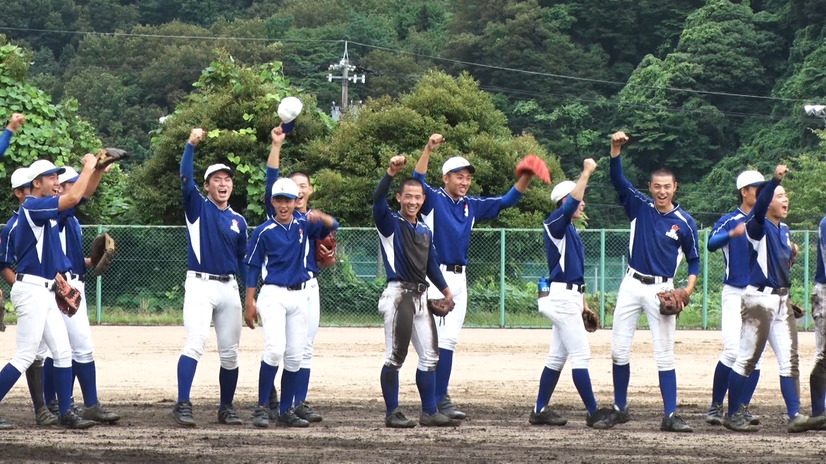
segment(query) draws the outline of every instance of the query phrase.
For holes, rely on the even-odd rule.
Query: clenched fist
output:
[[[443,135],[435,133],[430,136],[426,146],[426,150],[432,151],[436,150],[441,144],[445,142],[445,139]]]
[[[189,137],[188,141],[191,145],[195,145],[204,139],[206,132],[201,128],[193,128]]]
[[[622,146],[627,143],[631,139],[622,131],[618,131],[612,135],[611,153],[611,157],[614,158],[620,155]]]
[[[390,160],[390,165],[388,168],[387,172],[392,178],[400,171],[405,167],[407,161],[405,156],[401,155],[395,155]]]

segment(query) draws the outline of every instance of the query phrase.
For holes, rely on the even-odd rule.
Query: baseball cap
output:
[[[301,112],[303,108],[302,102],[296,97],[285,97],[279,104],[277,112],[282,122],[282,129],[285,134],[291,132],[295,125],[295,120]]]
[[[299,190],[297,184],[292,180],[288,178],[279,178],[274,184],[272,188],[271,193],[272,197],[279,196],[294,199],[298,198],[299,194]]]
[[[65,172],[59,175],[58,180],[60,184],[67,182],[76,182],[79,176],[75,169],[71,167],[65,167]]]
[[[213,173],[220,171],[226,171],[232,178],[232,169],[228,166],[219,162],[218,164],[214,164],[209,166],[206,170],[204,175],[204,179],[206,182]]]
[[[442,168],[443,175],[449,172],[455,172],[467,168],[472,175],[475,171],[475,168],[471,165],[469,161],[463,157],[457,156],[449,159],[445,162]]]
[[[747,170],[738,175],[736,182],[736,186],[738,190],[748,186],[756,186],[762,184],[765,180],[764,176],[757,171],[753,170]]]
[[[32,186],[29,178],[28,168],[22,167],[17,169],[12,173],[11,178],[11,185],[12,189],[22,188]]]
[[[576,183],[572,181],[563,181],[556,185],[552,191],[551,196],[551,202],[556,203],[563,198],[571,193],[574,188]]]
[[[58,174],[62,174],[65,172],[65,168],[61,167],[56,167],[51,161],[47,160],[37,160],[29,166],[28,170],[29,178],[29,182],[33,181],[36,178],[43,175],[48,175],[56,173]]]

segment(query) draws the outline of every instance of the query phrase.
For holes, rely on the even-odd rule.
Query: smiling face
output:
[[[416,222],[418,214],[425,199],[423,189],[420,183],[408,183],[404,184],[401,192],[396,194],[396,200],[400,203],[401,207],[400,211],[403,217],[410,222]]]
[[[210,175],[203,185],[211,201],[221,208],[225,208],[231,195],[233,187],[233,180],[227,171],[218,171]]]
[[[667,212],[673,209],[673,198],[677,190],[678,184],[675,180],[673,175],[669,174],[662,174],[654,173],[649,183],[649,189],[652,198],[658,211],[663,212]]]
[[[295,206],[300,212],[305,213],[307,212],[309,207],[308,204],[310,198],[314,191],[307,176],[303,174],[293,174],[290,178],[295,182],[299,190],[299,196],[296,200],[296,204]]]
[[[271,199],[272,204],[275,209],[275,220],[282,224],[290,224],[293,218],[293,214],[296,208],[296,199],[294,199],[282,196],[276,196]]]
[[[465,168],[455,172],[449,172],[443,175],[444,189],[455,201],[466,195],[471,184],[472,179],[472,175],[469,169]]]
[[[54,174],[42,175],[32,181],[32,194],[38,197],[42,197],[54,195],[59,195],[61,192],[61,187],[58,180],[58,173],[52,173]]]
[[[787,217],[789,208],[789,199],[783,186],[777,186],[774,191],[774,195],[767,211],[767,217],[776,222],[784,219]]]

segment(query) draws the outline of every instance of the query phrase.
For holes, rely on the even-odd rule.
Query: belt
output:
[[[399,281],[395,281],[404,289],[410,291],[418,293],[423,293],[427,291],[428,285],[427,283],[418,283]]]
[[[563,287],[567,290],[573,290],[581,294],[585,293],[586,285],[584,284],[581,285],[577,284],[561,282],[550,282],[550,289],[552,290],[556,287]]]
[[[442,266],[444,266],[446,271],[458,274],[462,274],[464,271],[465,266],[461,264],[446,264]]]
[[[36,275],[30,274],[17,273],[16,277],[16,281],[21,282],[32,284],[50,289],[54,286],[54,279],[47,279]],[[80,276],[76,274],[70,273],[69,272],[62,274],[69,280],[79,280]]]
[[[286,289],[292,291],[296,291],[305,289],[307,285],[307,281],[294,285],[290,286],[285,286]]]
[[[232,281],[236,277],[232,274],[226,275],[218,275],[200,272],[192,271],[187,271],[187,276],[189,276],[204,280],[209,280],[222,282],[224,283]]]
[[[789,291],[789,287],[777,287],[755,286],[756,291],[761,293],[768,294],[772,294],[782,296],[788,295]]]
[[[652,276],[641,274],[634,270],[629,267],[627,271],[627,275],[631,276],[639,281],[644,284],[653,284],[666,283],[669,281],[669,277]]]

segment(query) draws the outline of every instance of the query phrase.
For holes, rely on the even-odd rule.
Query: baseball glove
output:
[[[433,315],[439,317],[444,317],[454,308],[455,304],[452,300],[448,302],[446,298],[440,299],[428,299],[428,308]]]
[[[582,313],[582,317],[586,331],[592,333],[596,331],[599,327],[599,316],[593,311],[589,309],[585,309]]]
[[[54,291],[56,301],[60,310],[69,317],[73,316],[77,312],[81,302],[81,294],[77,289],[70,285],[63,275],[58,273],[55,278],[52,290]]]
[[[795,319],[798,319],[803,317],[805,313],[805,311],[803,307],[799,304],[795,302],[794,302],[789,299],[788,301],[787,299],[787,304],[791,309],[794,315]]]
[[[98,151],[96,155],[97,160],[96,169],[102,170],[114,162],[122,160],[128,157],[129,153],[124,150],[116,148],[103,148]]]
[[[325,269],[333,266],[336,262],[336,245],[335,232],[333,232],[325,238],[316,241],[316,257],[317,263],[320,269]]]
[[[660,301],[660,313],[664,315],[679,315],[690,302],[689,294],[683,288],[677,288],[673,290],[661,292],[657,294]]]
[[[94,275],[97,276],[102,275],[111,265],[113,261],[116,249],[116,243],[108,233],[100,233],[92,242],[90,259],[91,263],[94,268]]]
[[[549,170],[546,164],[542,159],[535,155],[529,154],[520,161],[516,167],[516,175],[520,176],[524,173],[530,173],[540,178],[544,183],[549,184],[551,183],[551,179]]]

